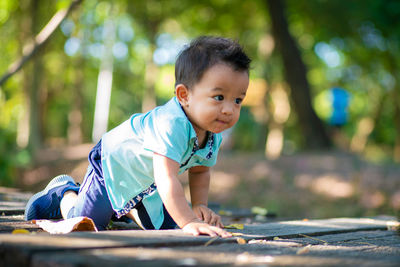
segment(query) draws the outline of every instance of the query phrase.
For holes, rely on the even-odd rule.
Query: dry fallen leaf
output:
[[[243,230],[244,228],[244,224],[229,224],[231,225],[227,225],[223,228],[228,229],[236,229]]]
[[[236,239],[237,243],[243,245],[241,244],[245,244],[248,242],[243,238],[237,237]]]
[[[310,250],[311,245],[308,245],[300,249],[296,252],[297,255],[304,254],[308,253]]]
[[[262,207],[254,206],[251,209],[251,211],[252,213],[257,215],[266,216],[268,214],[268,210]]]
[[[213,243],[213,242],[219,238],[217,235],[216,237],[214,237],[207,241],[204,245],[204,246],[208,246]]]
[[[238,233],[228,232],[233,236],[242,236],[245,234],[241,233]]]
[[[253,239],[249,241],[248,244],[266,244],[269,242],[266,240],[261,240]]]
[[[218,213],[220,215],[227,216],[231,216],[232,214],[232,212],[227,210],[219,210]]]
[[[14,229],[12,232],[12,234],[29,234],[30,232],[28,230],[24,229]]]
[[[314,240],[318,241],[324,244],[324,245],[328,245],[328,242],[324,240],[313,237],[303,234],[298,234],[301,236]]]

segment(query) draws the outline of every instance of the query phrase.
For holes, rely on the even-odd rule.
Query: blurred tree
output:
[[[369,0],[362,4],[354,0],[316,1],[300,1],[286,0],[286,11],[275,1],[207,0],[194,2],[189,0],[154,1],[104,0],[23,0],[19,1],[0,1],[0,52],[2,56],[0,63],[0,75],[13,73],[0,83],[0,151],[13,151],[10,157],[7,152],[0,156],[0,167],[7,175],[11,175],[13,166],[29,163],[29,158],[23,149],[28,142],[29,124],[36,128],[37,137],[29,137],[31,145],[65,144],[67,140],[69,144],[91,141],[97,78],[105,45],[105,23],[111,16],[106,7],[112,4],[114,10],[115,40],[107,49],[112,58],[113,90],[110,101],[109,128],[114,127],[131,114],[161,103],[173,95],[173,66],[177,52],[191,39],[200,35],[221,35],[239,40],[253,60],[251,72],[252,90],[257,101],[245,107],[240,120],[232,135],[236,143],[235,148],[254,150],[269,146],[270,157],[277,157],[284,151],[290,153],[305,143],[307,148],[326,145],[322,128],[313,110],[322,118],[329,113],[321,100],[325,92],[332,87],[339,86],[348,90],[352,96],[349,109],[349,122],[340,130],[347,134],[361,153],[368,154],[369,148],[375,148],[373,158],[377,158],[377,151],[391,151],[395,159],[400,158],[399,63],[399,2],[394,0],[381,1]],[[53,14],[63,14],[45,35],[41,34]],[[42,40],[52,40],[44,46],[37,40],[39,36],[48,36]],[[82,2],[78,11],[69,13],[72,5]],[[25,45],[30,43],[36,37],[36,44],[27,49]],[[291,92],[287,91],[285,80],[289,83]],[[29,111],[29,102],[33,103],[33,111]],[[288,97],[293,108],[288,107]],[[20,73],[15,72],[23,65]],[[275,23],[279,18],[282,23]]]
[[[84,88],[83,89],[84,81],[84,71],[79,71],[73,74],[75,78],[70,88],[73,93],[73,99],[71,104],[71,108],[68,115],[68,126],[67,137],[69,145],[74,145],[81,144],[83,141],[82,120],[83,114],[84,97],[82,92]],[[82,56],[78,56],[77,58],[72,61],[73,69],[78,68],[85,69],[85,61]]]
[[[315,86],[320,90],[326,89],[326,82],[346,88],[352,93],[351,106],[351,120],[347,127],[348,132],[353,136],[352,147],[358,151],[366,153],[367,143],[392,150],[393,157],[396,161],[400,161],[400,125],[399,121],[400,83],[399,71],[400,49],[400,23],[398,19],[400,15],[400,2],[395,0],[380,1],[372,0],[365,1],[361,4],[354,0],[346,1],[342,0],[334,1],[296,1],[288,0],[288,6],[292,14],[291,18],[292,24],[296,25],[298,36],[304,43],[309,42],[308,48],[324,62],[324,66],[320,66],[322,78],[316,85],[316,75],[311,75]],[[313,61],[313,74],[319,73],[316,71],[317,61]],[[377,158],[376,152],[371,158]]]
[[[81,0],[72,1],[69,7],[61,10],[55,14],[42,30],[40,27],[43,23],[41,14],[40,13],[43,7],[43,3],[38,0],[22,1],[21,6],[22,13],[25,14],[21,22],[21,28],[25,30],[21,32],[22,43],[27,43],[23,48],[21,57],[9,66],[8,70],[4,73],[0,79],[0,86],[8,80],[13,75],[22,68],[22,66],[32,58],[44,45],[60,24],[72,10]],[[43,126],[42,108],[44,103],[41,103],[42,88],[42,78],[43,68],[42,55],[39,55],[33,58],[33,66],[31,66],[24,73],[26,107],[27,115],[24,117],[29,118],[22,121],[25,125],[20,128],[29,133],[23,133],[21,144],[27,144],[29,150],[33,155],[42,145],[42,131]]]
[[[31,67],[25,73],[31,72],[27,78],[27,83],[25,89],[28,101],[29,113],[29,133],[28,148],[34,155],[42,145],[42,127],[43,123],[42,110],[41,108],[43,104],[41,100],[42,88],[43,62],[42,55],[39,54],[39,56],[34,57]],[[39,13],[40,11],[40,0],[32,0],[28,9],[31,14],[31,30],[32,36],[28,39],[34,39],[34,35],[39,31],[41,23],[40,22],[41,17]]]
[[[153,108],[157,105],[156,100],[155,84],[158,73],[158,66],[154,63],[153,57],[156,47],[156,39],[158,34],[159,34],[161,23],[174,13],[179,11],[176,6],[177,1],[161,1],[151,0],[149,1],[135,1],[129,4],[128,11],[138,23],[142,29],[148,41],[149,51],[145,57],[145,89],[142,100],[142,112],[146,112]]]
[[[317,116],[312,106],[310,88],[307,78],[307,72],[306,67],[301,57],[300,52],[293,38],[289,32],[287,20],[285,16],[285,12],[283,2],[279,0],[267,0],[269,13],[271,18],[272,32],[276,41],[279,50],[282,56],[286,79],[290,86],[291,90],[291,95],[294,106],[304,138],[306,148],[326,148],[330,147],[331,143],[330,139],[321,121]]]
[[[28,42],[24,48],[22,52],[23,56],[11,64],[6,72],[1,76],[0,81],[0,87],[4,83],[13,75],[22,68],[22,67],[45,43],[51,36],[60,24],[69,14],[75,6],[83,0],[74,0],[70,5],[68,9],[64,9],[57,12],[45,27],[41,30],[39,34],[33,38],[29,38]],[[31,4],[35,9],[39,9],[37,1],[33,0],[30,2],[26,1],[22,1],[21,9],[26,9],[27,5]],[[33,25],[30,27],[38,27],[38,25]],[[36,11],[31,10],[32,14]],[[28,24],[33,24],[32,22]],[[37,30],[35,28],[35,33]]]

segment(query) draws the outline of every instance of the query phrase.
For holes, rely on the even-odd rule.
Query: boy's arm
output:
[[[177,177],[179,169],[179,164],[176,162],[164,156],[154,153],[153,158],[154,172],[154,176],[158,191],[163,202],[167,210],[179,227],[183,229],[185,233],[190,233],[194,235],[205,234],[212,236],[219,235],[223,237],[230,237],[229,233],[217,227],[211,226],[199,220],[189,206],[185,197],[183,189]]]
[[[190,189],[191,201],[192,205],[203,205],[207,206],[208,200],[208,196],[210,180],[210,171],[209,167],[203,166],[197,166],[189,169],[189,185]]]
[[[221,217],[208,208],[208,196],[210,181],[210,168],[205,166],[196,166],[189,169],[189,181],[191,200],[193,210],[198,218],[212,225],[215,225],[222,228],[224,227],[221,221]]]

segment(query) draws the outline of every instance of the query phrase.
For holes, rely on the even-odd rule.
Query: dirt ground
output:
[[[212,170],[212,179],[210,189],[210,203],[224,207],[230,207],[250,209],[256,207],[267,209],[268,213],[276,215],[280,218],[299,218],[304,219],[336,217],[350,217],[373,216],[382,214],[400,216],[400,165],[379,165],[367,162],[354,155],[338,151],[300,153],[288,156],[283,156],[276,160],[266,160],[262,153],[236,152],[221,151],[217,164]],[[42,189],[52,177],[63,173],[70,174],[77,182],[81,182],[87,167],[87,155],[92,146],[91,143],[72,147],[47,149],[40,152],[36,166],[20,171],[20,178],[16,186],[24,190],[35,192]],[[188,195],[187,177],[183,174],[180,178]]]

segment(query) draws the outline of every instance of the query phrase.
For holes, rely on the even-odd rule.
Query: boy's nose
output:
[[[234,108],[233,104],[227,103],[223,105],[222,112],[224,114],[231,115],[233,113],[234,109]]]

